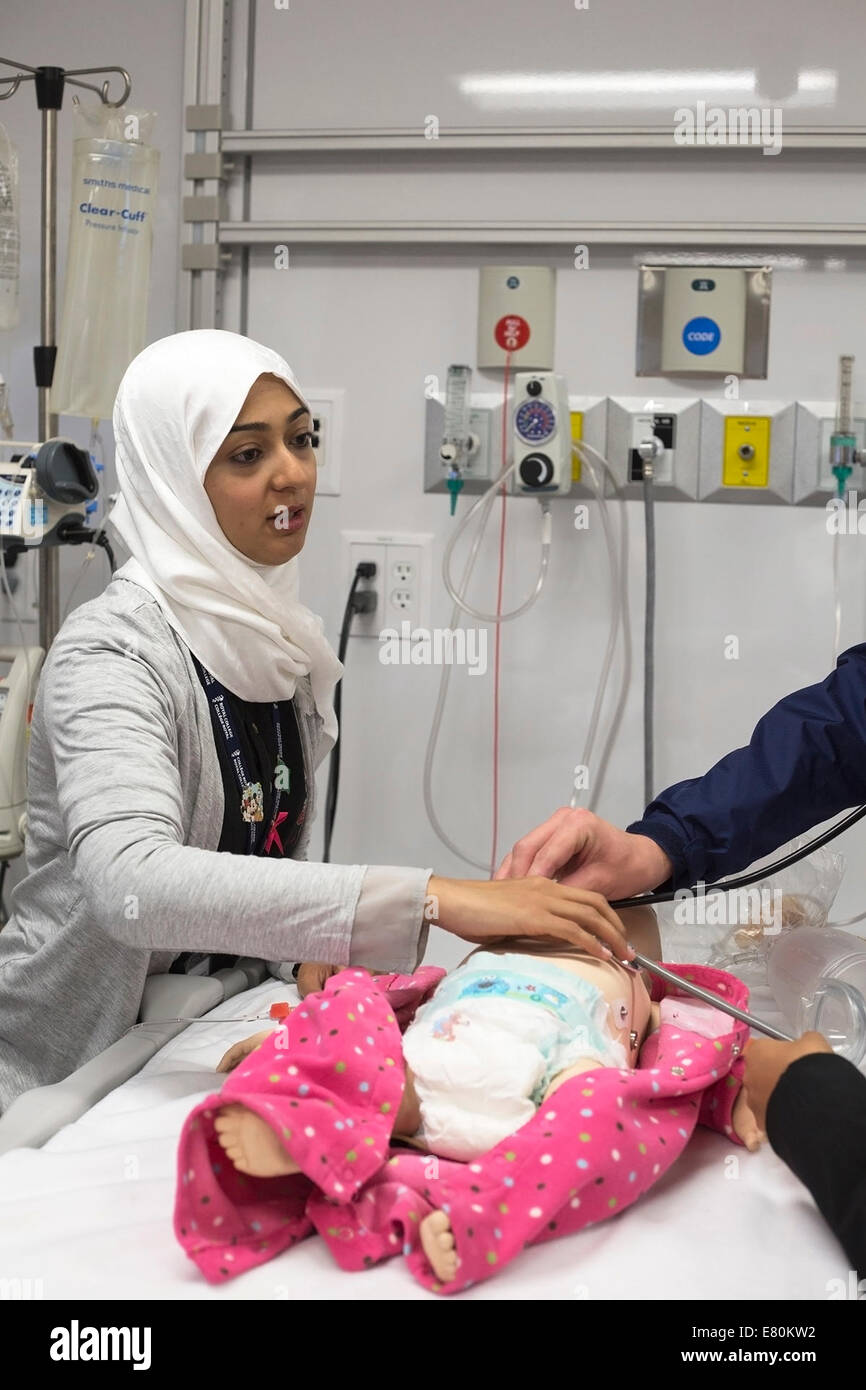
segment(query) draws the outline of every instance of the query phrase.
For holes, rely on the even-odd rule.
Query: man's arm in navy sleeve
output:
[[[866,643],[842,653],[835,669],[824,681],[786,696],[759,721],[748,745],[727,755],[702,777],[684,781],[667,788],[648,806],[641,820],[628,826],[627,831],[651,837],[666,853],[674,865],[671,887],[687,886],[700,881],[709,883],[739,870],[794,837],[846,809],[866,802]]]

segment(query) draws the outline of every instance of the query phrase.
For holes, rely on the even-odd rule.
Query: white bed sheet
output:
[[[436,1299],[409,1275],[402,1256],[360,1274],[339,1271],[323,1243],[316,1236],[223,1286],[210,1286],[175,1241],[172,1227],[177,1141],[186,1114],[221,1081],[213,1069],[226,1047],[268,1024],[224,1021],[264,1012],[273,1000],[297,998],[294,989],[272,980],[225,1002],[206,1017],[223,1021],[189,1026],[132,1078],[38,1150],[18,1149],[0,1157],[0,1274],[5,1279],[39,1280],[44,1299],[393,1300]],[[460,1300],[827,1299],[830,1280],[848,1280],[848,1261],[803,1187],[767,1146],[753,1156],[716,1133],[699,1128],[684,1155],[665,1178],[630,1210],[583,1232],[528,1250],[492,1280],[458,1295]]]

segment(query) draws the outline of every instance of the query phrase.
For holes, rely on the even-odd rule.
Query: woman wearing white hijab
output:
[[[277,353],[232,332],[203,330],[172,335],[149,346],[129,366],[118,391],[113,417],[120,496],[110,518],[132,556],[100,596],[69,615],[47,656],[34,707],[29,760],[27,875],[12,894],[12,916],[0,936],[0,1111],[25,1089],[60,1080],[115,1041],[137,1020],[147,975],[167,971],[184,951],[256,956],[265,960],[363,965],[372,970],[414,971],[424,953],[429,920],[473,943],[515,934],[561,937],[596,955],[624,950],[621,923],[602,897],[537,878],[492,882],[438,878],[429,869],[305,863],[318,766],[337,736],[332,696],[342,668],[323,634],[321,620],[298,601],[297,562],[313,507],[316,477],[309,408],[289,367]]]

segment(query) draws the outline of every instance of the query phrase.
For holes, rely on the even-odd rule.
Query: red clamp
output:
[[[285,1019],[292,1011],[289,1003],[285,1001],[279,1001],[271,1004],[269,1011],[269,1017],[273,1020],[277,1021]]]

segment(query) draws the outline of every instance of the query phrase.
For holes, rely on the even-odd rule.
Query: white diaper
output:
[[[488,1151],[531,1119],[553,1077],[582,1057],[594,1059],[604,1066],[621,1067],[628,1065],[625,1048],[608,1033],[608,1002],[598,988],[583,978],[530,955],[479,953],[445,978],[404,1034],[402,1051],[415,1079],[422,1119],[418,1135],[433,1154],[466,1161]]]

